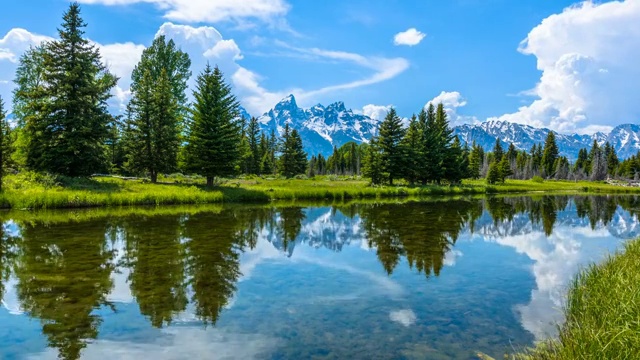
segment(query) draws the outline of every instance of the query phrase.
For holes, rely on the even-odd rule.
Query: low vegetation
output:
[[[159,205],[231,203],[264,203],[276,200],[334,200],[421,197],[439,195],[517,193],[536,192],[561,192],[640,193],[640,188],[622,187],[592,182],[547,181],[541,183],[528,180],[508,180],[504,184],[488,185],[483,180],[465,181],[457,186],[411,186],[404,184],[393,186],[371,186],[368,180],[352,177],[327,176],[310,179],[299,178],[295,179],[251,177],[221,180],[209,188],[204,177],[186,177],[181,175],[159,176],[157,185],[143,179],[130,179],[114,177],[95,177],[90,179],[57,177],[28,172],[16,175],[6,175],[4,192],[0,196],[0,207],[18,209],[76,208],[110,206]]]

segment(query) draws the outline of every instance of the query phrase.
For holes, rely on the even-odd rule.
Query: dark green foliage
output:
[[[133,173],[148,172],[152,182],[156,183],[158,175],[163,172],[173,172],[177,167],[177,159],[180,142],[180,125],[176,110],[178,107],[177,100],[172,94],[169,80],[166,71],[162,73],[161,78],[156,81],[152,78],[151,73],[147,71],[138,84],[130,102],[125,137],[126,137],[127,159],[126,168]]]
[[[498,162],[501,161],[504,154],[504,152],[503,148],[499,139],[496,139],[496,141],[492,152],[495,160],[496,161]]]
[[[304,174],[307,167],[307,154],[304,152],[301,138],[296,129],[290,130],[288,123],[287,125],[286,123],[281,146],[281,155],[278,162],[280,174],[284,175],[285,177],[290,178],[300,174]]]
[[[187,167],[196,173],[206,177],[208,186],[212,186],[215,177],[226,176],[234,174],[241,155],[239,145],[241,138],[241,124],[238,118],[239,104],[235,97],[231,92],[231,87],[225,83],[222,72],[216,66],[213,70],[208,64],[204,71],[198,76],[194,93],[195,101],[192,111],[192,124],[189,133],[187,149]]]
[[[33,170],[71,176],[87,176],[106,169],[107,160],[104,143],[108,135],[108,126],[112,119],[108,113],[106,101],[110,98],[110,90],[115,86],[117,78],[110,74],[102,63],[98,49],[85,38],[83,29],[86,25],[80,16],[80,6],[73,2],[63,17],[63,23],[58,32],[59,39],[46,43],[42,49],[36,50],[22,58],[27,61],[22,64],[23,73],[18,73],[18,111],[23,119],[26,139],[26,165]],[[38,71],[27,74],[37,62],[42,66]]]
[[[501,181],[501,173],[499,167],[499,166],[495,161],[490,164],[487,175],[486,180],[488,184],[495,184],[500,181]]]
[[[132,72],[132,97],[128,109],[128,117],[125,129],[125,138],[127,153],[127,169],[134,173],[148,172],[152,182],[156,182],[159,173],[176,171],[178,164],[178,156],[184,125],[186,94],[185,95],[186,83],[191,74],[189,70],[190,62],[187,54],[177,49],[171,39],[168,43],[162,35],[154,40],[151,47],[144,50],[141,59]]]
[[[583,148],[579,150],[578,157],[574,165],[574,171],[576,172],[581,171],[585,173],[588,173],[588,154],[587,150]]]
[[[484,156],[484,152],[483,148],[474,142],[472,145],[471,150],[469,154],[469,158],[468,162],[469,166],[468,174],[469,178],[476,179],[480,178],[480,170],[483,164]]]
[[[258,122],[256,118],[252,116],[245,130],[245,136],[247,143],[248,150],[245,157],[244,162],[245,163],[244,170],[245,174],[252,174],[256,175],[261,173],[261,168],[260,164],[262,159],[261,142],[260,131]]]
[[[363,175],[371,179],[372,184],[377,185],[382,183],[387,176],[384,172],[384,165],[382,153],[382,149],[380,147],[378,142],[378,138],[372,138],[369,145],[366,150],[365,153],[363,172]]]
[[[403,172],[404,152],[401,144],[405,131],[402,126],[401,120],[393,107],[389,112],[380,126],[380,134],[378,138],[378,144],[382,153],[383,172],[387,174],[389,184],[393,186],[393,180],[399,178]]]
[[[607,163],[607,170],[609,175],[615,176],[618,167],[620,163],[615,150],[613,146],[608,142],[605,143],[604,153]]]
[[[511,168],[510,163],[507,156],[503,156],[499,163],[498,164],[498,169],[499,173],[500,181],[504,183],[506,178],[514,174]]]
[[[545,176],[550,177],[554,175],[556,162],[559,156],[559,151],[557,146],[554,132],[550,131],[545,141],[544,149],[541,161],[541,166]]]
[[[422,159],[420,151],[421,147],[422,129],[421,131],[420,124],[415,115],[413,115],[406,133],[401,143],[404,151],[405,160],[403,176],[410,184],[414,184],[420,176],[420,163]]]
[[[315,167],[316,174],[355,175],[359,175],[361,171],[361,164],[364,150],[363,149],[366,144],[359,145],[354,142],[347,142],[339,148],[335,146],[331,156],[325,161],[321,154],[316,158]]]
[[[458,137],[455,137],[451,146],[448,150],[448,158],[444,176],[450,183],[456,184],[460,183],[462,179],[468,177],[468,167],[469,151],[467,147],[462,148]]]
[[[0,191],[2,191],[2,187],[3,179],[5,171],[5,167],[10,160],[12,151],[12,145],[11,132],[10,127],[6,118],[6,114],[4,110],[4,103],[2,98],[0,96]]]

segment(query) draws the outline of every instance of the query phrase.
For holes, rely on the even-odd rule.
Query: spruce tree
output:
[[[172,40],[167,42],[164,36],[158,36],[150,47],[144,50],[141,59],[132,72],[132,98],[129,105],[130,113],[125,133],[127,154],[126,168],[133,173],[148,172],[152,182],[156,182],[159,173],[175,171],[178,167],[178,154],[180,150],[181,138],[185,129],[186,101],[186,83],[191,74],[189,58],[187,54],[177,49]],[[189,163],[188,154],[185,150],[185,162]]]
[[[239,104],[236,98],[231,92],[231,88],[225,81],[222,73],[217,66],[213,70],[208,63],[203,72],[198,76],[194,93],[195,102],[191,111],[192,123],[189,133],[187,149],[187,161],[191,170],[206,177],[208,186],[212,186],[215,177],[226,176],[234,174],[241,155],[239,148],[241,137],[241,125],[238,117],[239,111]]]
[[[554,132],[550,131],[546,139],[543,153],[541,161],[541,165],[544,172],[544,175],[548,177],[553,175],[554,173],[556,162],[559,156],[559,152],[558,147],[556,143],[555,136]]]
[[[402,177],[404,160],[404,152],[401,143],[405,131],[402,126],[401,121],[394,108],[391,109],[380,126],[378,141],[382,154],[383,171],[387,176],[390,185],[393,185],[393,180]]]
[[[451,150],[451,143],[453,139],[453,131],[449,126],[447,114],[442,103],[439,103],[436,108],[436,120],[435,124],[436,128],[436,137],[434,143],[435,153],[434,160],[436,165],[435,169],[435,182],[440,183],[441,179],[446,177],[446,174],[451,172],[447,167],[452,167],[454,173],[457,166],[456,162],[458,159],[459,151],[453,152]]]
[[[484,151],[481,146],[477,145],[474,140],[472,145],[468,160],[469,166],[468,174],[470,178],[475,179],[480,178],[480,171],[483,163],[484,155]]]
[[[500,162],[501,161],[504,154],[504,152],[500,139],[496,139],[496,141],[493,150],[493,155],[496,162]]]
[[[262,158],[261,153],[260,134],[260,130],[258,122],[256,118],[252,117],[249,122],[245,132],[249,150],[248,155],[247,161],[246,168],[247,173],[255,175],[260,174],[260,163]]]
[[[3,182],[4,178],[5,168],[10,159],[12,146],[10,130],[9,124],[6,118],[6,114],[4,108],[4,103],[2,97],[0,97],[0,192],[3,191]]]
[[[112,118],[107,111],[107,100],[111,97],[110,91],[116,84],[117,78],[108,72],[101,60],[99,50],[83,35],[86,24],[80,16],[80,6],[73,2],[63,17],[63,22],[58,31],[59,39],[44,44],[42,78],[45,85],[38,90],[43,92],[38,97],[39,115],[34,115],[39,118],[27,127],[31,139],[37,140],[29,144],[27,164],[34,170],[43,171],[70,176],[87,176],[106,169],[107,160],[104,143],[108,135],[108,126]]]
[[[490,165],[487,174],[486,180],[488,184],[494,184],[500,181],[501,179],[501,173],[497,162],[493,161]]]
[[[380,184],[389,176],[384,173],[384,166],[382,152],[378,142],[378,138],[373,137],[371,140],[366,150],[363,165],[363,176],[370,178],[372,184],[376,185]]]
[[[405,153],[404,156],[405,162],[403,176],[412,186],[418,179],[420,175],[420,165],[424,160],[420,155],[421,139],[422,135],[416,115],[413,115],[408,128],[402,141],[401,144]]]
[[[468,149],[463,149],[458,137],[455,136],[452,144],[448,151],[448,156],[447,165],[445,169],[444,177],[450,184],[457,184],[461,182],[461,180],[467,177],[468,169]]]
[[[304,174],[307,166],[307,155],[304,151],[302,141],[296,129],[291,130],[288,123],[287,125],[286,123],[283,135],[281,147],[281,155],[279,159],[279,172],[286,177],[291,178],[300,174]]]

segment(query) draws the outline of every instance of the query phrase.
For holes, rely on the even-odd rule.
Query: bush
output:
[[[541,177],[536,175],[537,176],[534,176],[531,180],[536,183],[543,183],[544,181],[545,180]]]

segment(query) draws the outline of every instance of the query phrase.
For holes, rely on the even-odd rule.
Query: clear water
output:
[[[638,236],[640,197],[542,197],[462,198],[400,204],[371,203],[304,207],[286,206],[254,206],[105,210],[65,212],[9,212],[1,215],[4,221],[0,251],[0,359],[253,359],[473,359],[478,350],[498,358],[554,333],[567,284],[581,265],[600,260],[627,239]]]

